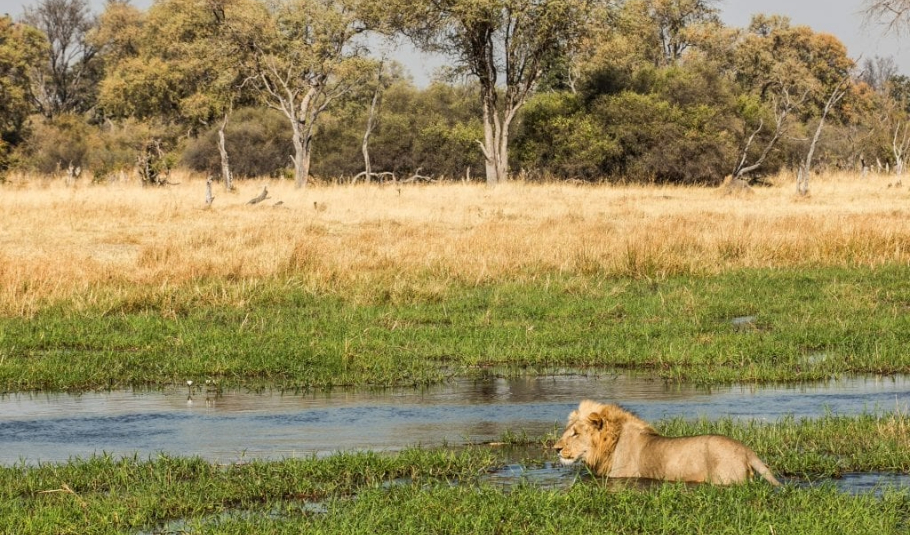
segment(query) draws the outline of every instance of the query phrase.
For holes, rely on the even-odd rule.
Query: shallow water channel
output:
[[[13,394],[0,397],[0,464],[60,461],[103,453],[144,458],[163,452],[176,455],[192,455],[223,463],[255,458],[275,459],[359,450],[394,451],[411,446],[456,445],[496,441],[506,432],[539,436],[562,426],[568,413],[582,397],[620,403],[650,421],[674,416],[715,418],[726,417],[772,421],[787,415],[813,417],[829,412],[845,415],[874,411],[908,410],[910,399],[910,377],[883,378],[867,377],[843,379],[809,385],[777,387],[738,386],[708,389],[631,376],[587,376],[574,375],[531,378],[460,379],[426,389],[342,390],[302,394],[232,391],[216,393],[197,386],[158,391],[117,391],[79,394]]]

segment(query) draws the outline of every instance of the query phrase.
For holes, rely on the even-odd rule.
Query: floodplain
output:
[[[298,191],[285,182],[245,181],[204,207],[204,181],[188,175],[163,188],[15,177],[0,186],[0,388],[9,396],[153,390],[174,391],[208,385],[216,403],[238,389],[292,396],[347,389],[429,388],[458,381],[545,377],[572,369],[573,373],[635,373],[659,384],[710,389],[741,385],[795,385],[869,377],[895,378],[910,374],[909,195],[888,177],[843,175],[814,178],[810,196],[798,196],[788,175],[747,192],[681,187],[512,183],[491,189],[475,184],[316,185]],[[525,436],[515,427],[491,442],[523,445],[510,459],[492,444],[416,447],[389,452],[346,451],[295,458],[216,462],[180,452],[118,457],[104,454],[43,463],[11,462],[0,467],[0,524],[7,533],[475,533],[705,532],[720,533],[903,533],[910,522],[910,492],[899,486],[855,494],[807,481],[869,473],[910,474],[906,400],[897,393],[894,404],[843,415],[833,403],[830,413],[768,421],[669,415],[656,421],[665,434],[721,432],[749,443],[787,483],[781,490],[756,483],[734,488],[667,484],[644,488],[617,488],[580,473],[566,489],[527,484],[502,486],[489,478],[511,463],[530,468],[547,462],[554,431]],[[270,199],[247,205],[266,186]]]

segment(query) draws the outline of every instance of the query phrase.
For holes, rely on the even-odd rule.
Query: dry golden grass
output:
[[[706,188],[511,183],[491,190],[478,184],[317,186],[298,191],[289,182],[241,181],[236,192],[226,193],[216,186],[213,207],[204,209],[204,183],[197,177],[181,177],[177,186],[145,189],[134,183],[99,185],[19,178],[0,186],[0,313],[28,314],[48,300],[72,297],[89,303],[97,293],[144,286],[175,287],[206,279],[253,281],[292,273],[297,283],[337,289],[378,284],[391,289],[420,280],[427,286],[518,279],[564,273],[651,276],[710,273],[745,267],[788,267],[812,265],[873,265],[910,261],[910,224],[907,188],[889,187],[890,177],[838,175],[813,179],[810,197],[797,197],[791,179],[779,176],[776,186],[756,189],[750,194],[724,195],[723,190]],[[257,205],[246,205],[267,184],[271,198]]]

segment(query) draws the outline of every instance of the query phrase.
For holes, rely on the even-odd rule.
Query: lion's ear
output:
[[[593,426],[596,430],[600,430],[603,428],[604,422],[603,416],[597,412],[591,412],[587,417],[588,423]]]

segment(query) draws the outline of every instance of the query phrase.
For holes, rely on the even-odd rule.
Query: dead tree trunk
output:
[[[228,120],[229,112],[225,112],[224,118],[219,128],[218,135],[218,146],[221,162],[222,179],[224,183],[225,190],[230,191],[233,189],[232,178],[232,174],[230,169],[228,153],[226,149],[225,133],[224,132]]]
[[[212,190],[212,185],[213,177],[209,176],[206,181],[205,205],[207,208],[211,206],[213,202],[214,198]]]
[[[910,129],[906,122],[899,122],[895,128],[892,143],[892,149],[895,159],[895,174],[901,175],[904,168],[904,156],[908,148],[910,148]]]
[[[363,139],[361,148],[364,160],[364,170],[365,179],[367,183],[371,182],[372,177],[371,164],[369,152],[369,139],[375,126],[375,114],[379,98],[380,90],[377,88],[373,95]],[[356,178],[354,182],[356,183]]]
[[[823,128],[826,119],[832,108],[846,95],[846,78],[835,87],[825,104],[822,114],[806,155],[805,161],[799,168],[797,179],[797,194],[804,195],[808,194],[809,188],[809,178],[811,173],[813,156]]]
[[[247,204],[252,205],[258,204],[268,198],[268,194],[267,187],[264,187],[261,193],[256,197],[247,202]]]

